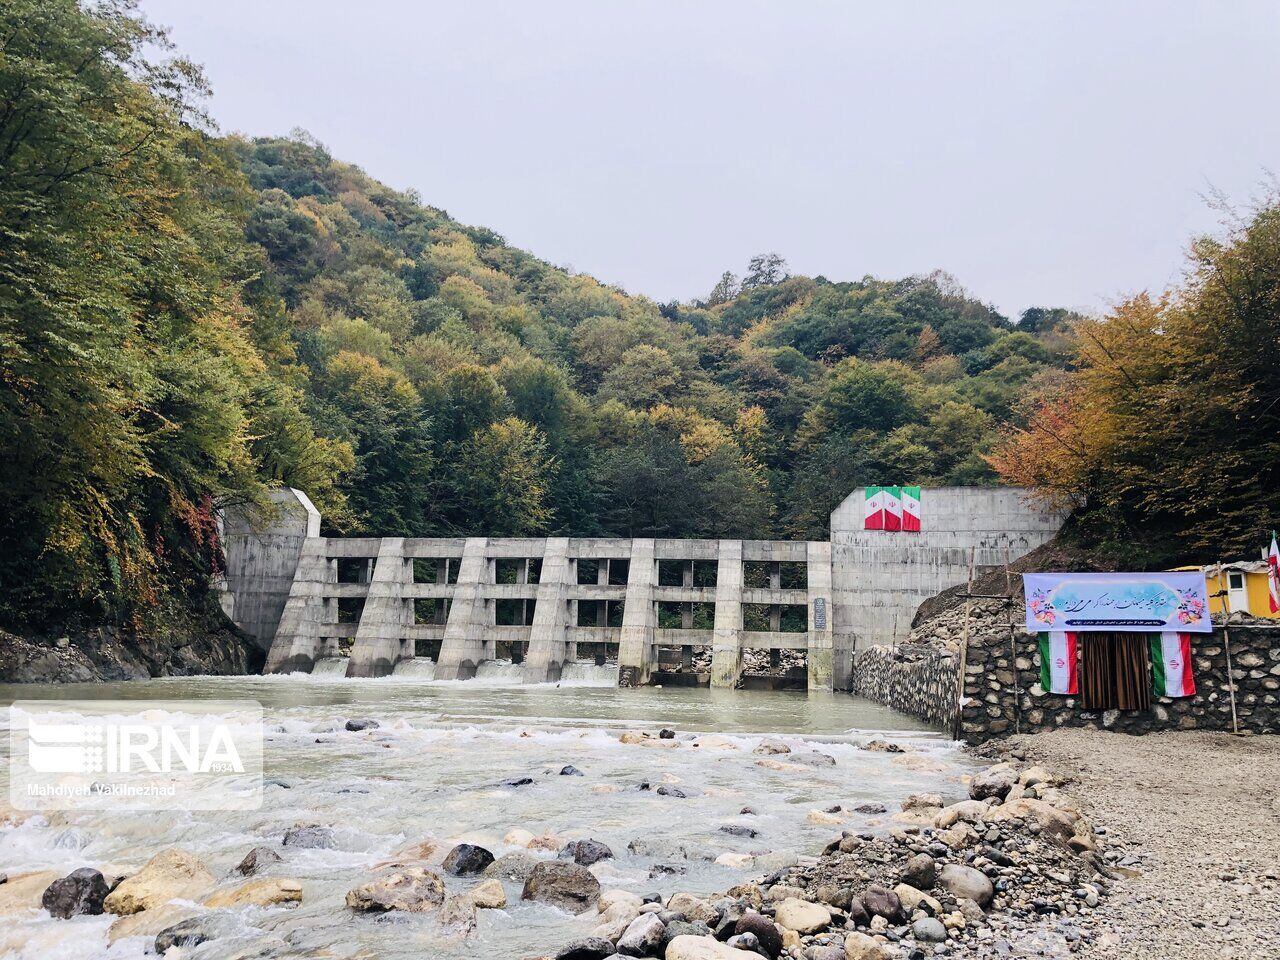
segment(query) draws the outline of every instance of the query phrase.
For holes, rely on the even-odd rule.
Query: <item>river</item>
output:
[[[366,681],[325,675],[172,679],[84,685],[0,685],[0,704],[19,699],[254,699],[266,712],[266,787],[262,809],[231,814],[83,812],[37,816],[0,828],[0,871],[71,870],[88,864],[109,873],[130,873],[164,847],[179,846],[199,855],[220,879],[256,844],[272,845],[286,858],[270,872],[302,880],[304,901],[295,908],[246,908],[226,916],[226,935],[187,952],[186,957],[309,956],[400,958],[524,957],[546,953],[589,931],[595,920],[568,916],[544,905],[520,902],[520,885],[507,883],[508,909],[480,911],[476,935],[466,944],[442,942],[439,928],[426,914],[353,915],[343,904],[345,894],[408,843],[439,839],[438,859],[459,839],[480,844],[500,855],[513,849],[502,838],[515,827],[568,840],[590,837],[608,844],[617,856],[594,867],[603,888],[620,887],[639,893],[716,892],[818,849],[841,829],[887,826],[890,817],[852,812],[853,806],[881,801],[893,811],[910,792],[961,793],[960,778],[971,766],[953,744],[909,718],[849,695],[613,687],[608,672],[588,669],[561,685],[521,685],[500,669],[458,684],[409,675]],[[29,960],[142,957],[152,937],[107,938],[112,916],[54,920],[41,911],[10,918],[0,931],[0,956]],[[329,825],[337,836],[333,849],[280,848],[284,829],[300,822]],[[621,731],[677,730],[676,747],[621,744]],[[766,734],[786,741],[794,755],[766,758],[752,752]],[[859,749],[872,736],[900,744],[902,754]],[[342,726],[351,717],[377,719],[378,730],[349,733]],[[818,749],[836,764],[811,766],[787,761]],[[728,835],[720,826],[746,824],[760,832],[757,838]],[[756,855],[749,865],[714,863],[725,853]],[[839,823],[816,823],[824,810],[840,805]],[[446,877],[450,890],[463,891],[478,881]],[[677,786],[686,798],[656,793],[661,785]],[[503,787],[501,781],[526,776],[534,783]],[[584,776],[559,776],[565,764],[577,766]],[[684,872],[649,874],[659,863]],[[712,735],[695,747],[691,734]]]

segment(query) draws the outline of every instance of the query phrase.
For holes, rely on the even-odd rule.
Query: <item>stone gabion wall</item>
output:
[[[937,651],[913,653],[882,646],[874,646],[857,652],[853,658],[852,687],[854,693],[919,718],[949,728],[954,723],[958,685],[958,663],[955,656]]]
[[[1154,698],[1151,711],[1087,711],[1080,708],[1077,698],[1043,693],[1039,684],[1040,661],[1036,637],[1020,632],[1015,633],[1011,651],[1008,633],[977,631],[971,638],[966,665],[966,699],[961,718],[962,739],[972,744],[1014,732],[1034,732],[1059,726],[1097,727],[1135,734],[1167,729],[1232,729],[1227,653],[1221,626],[1211,634],[1192,634],[1196,696],[1185,698]],[[1239,728],[1256,733],[1280,733],[1280,626],[1236,625],[1228,625]]]

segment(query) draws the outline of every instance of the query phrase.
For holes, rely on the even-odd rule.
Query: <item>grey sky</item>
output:
[[[1217,223],[1202,197],[1213,186],[1245,205],[1280,157],[1274,97],[1280,86],[1280,3],[819,2],[534,0],[507,3],[304,0],[141,0],[150,19],[171,26],[181,51],[205,65],[214,87],[212,112],[225,130],[265,136],[303,126],[341,157],[395,187],[410,188],[465,222],[488,226],[538,255],[661,300],[704,295],[726,267],[740,273],[750,254],[776,249],[797,272],[840,279],[901,276],[941,268],[1012,316],[1031,304],[1099,309],[1121,294],[1178,280],[1188,239]]]

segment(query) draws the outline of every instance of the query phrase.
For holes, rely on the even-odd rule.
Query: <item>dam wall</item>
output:
[[[809,690],[850,689],[854,649],[892,641],[907,632],[920,601],[965,580],[971,550],[980,569],[1020,556],[1054,536],[1063,518],[1029,506],[1021,490],[938,487],[922,491],[922,532],[863,530],[863,489],[857,489],[831,514],[831,540],[808,541],[576,538],[363,538],[319,536],[320,517],[300,491],[277,491],[280,508],[272,521],[229,511],[222,517],[228,559],[223,608],[268,650],[267,672],[310,672],[318,659],[346,657],[346,676],[385,677],[407,660],[430,658],[436,679],[469,679],[485,661],[511,661],[528,682],[557,681],[567,665],[585,659],[616,664],[619,685],[659,683],[673,671],[716,687],[736,687],[744,682],[744,662],[802,662]]]

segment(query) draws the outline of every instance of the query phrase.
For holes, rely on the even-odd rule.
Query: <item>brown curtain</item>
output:
[[[1083,644],[1080,683],[1081,707],[1091,710],[1119,709],[1124,710],[1145,710],[1151,707],[1151,682],[1149,666],[1149,646],[1146,636],[1139,634],[1085,633],[1082,637]]]

